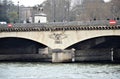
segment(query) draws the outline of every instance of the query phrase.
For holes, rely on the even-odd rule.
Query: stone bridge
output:
[[[63,55],[59,55],[57,58],[59,58],[59,56],[63,56],[63,59],[60,59],[60,63],[61,62],[65,60],[73,57],[73,61],[74,60],[74,56],[76,56],[76,62],[77,60],[80,61],[97,60],[112,60],[113,62],[113,55],[111,52],[116,49],[117,50],[119,51],[120,45],[120,25],[113,25],[115,26],[109,25],[83,25],[75,24],[77,25],[69,24],[62,24],[62,23],[60,24],[18,24],[13,24],[12,27],[9,27],[1,25],[0,30],[0,54],[5,54],[9,55],[14,54],[37,54],[41,53],[41,51],[43,51],[45,52],[46,50],[42,50],[44,49],[48,49],[47,50],[47,54],[53,53],[54,50],[55,53],[51,55],[53,56],[52,59],[54,62],[58,62],[59,60],[56,60],[56,56],[56,52],[66,52],[67,50],[72,53],[72,55],[70,52],[70,56],[68,55],[68,53],[65,54],[65,57]],[[91,56],[91,55],[99,56],[100,57],[95,58],[88,58],[88,56]],[[118,55],[120,55],[118,52],[114,55],[118,54],[116,55],[119,57],[115,58],[119,60],[120,58]],[[100,53],[102,50],[103,54],[98,54],[96,55],[96,51],[98,53]],[[92,51],[92,53],[90,55],[88,54],[89,52],[87,51]],[[106,55],[105,56],[105,57],[103,56],[100,58],[101,55]],[[81,56],[85,56],[85,57],[81,57]],[[82,51],[82,53],[80,53],[81,51]],[[87,52],[85,53],[83,53],[83,52]],[[74,53],[76,54],[73,55],[73,54]],[[107,53],[108,56],[106,56]],[[53,50],[49,50],[50,49],[51,49]],[[66,57],[67,56],[69,56],[69,57]],[[93,52],[94,50],[95,52]],[[14,56],[13,58],[15,58]],[[87,58],[85,58],[86,56]],[[72,51],[69,51],[70,50]],[[97,51],[98,50],[100,51]]]

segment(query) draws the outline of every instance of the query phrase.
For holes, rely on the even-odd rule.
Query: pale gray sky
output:
[[[21,5],[29,6],[33,6],[39,4],[40,4],[44,1],[46,0],[13,0],[12,1],[16,4],[18,4],[18,1],[19,1],[20,6]]]
[[[112,1],[110,0],[103,0],[106,2]]]
[[[19,1],[20,6],[21,5],[29,6],[33,6],[39,4],[40,4],[44,1],[46,0],[13,0],[12,1],[16,4],[18,4],[18,1]],[[103,0],[106,2],[112,1],[110,0]]]

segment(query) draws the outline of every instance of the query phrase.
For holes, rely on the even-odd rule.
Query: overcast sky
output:
[[[44,1],[46,0],[43,0],[11,0],[16,4],[18,4],[18,1],[19,1],[20,6],[21,5],[28,6],[33,6],[39,4],[40,4]]]
[[[28,6],[33,6],[39,4],[40,4],[44,1],[46,0],[43,0],[11,0],[16,4],[18,4],[18,1],[19,1],[20,6],[21,5]],[[105,2],[109,2],[111,0],[104,0]]]
[[[110,0],[103,0],[106,2],[112,1]]]

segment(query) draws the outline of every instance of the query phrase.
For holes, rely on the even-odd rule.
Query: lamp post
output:
[[[19,0],[18,3],[18,24],[20,22],[19,11]]]
[[[70,20],[70,13],[69,15],[70,11],[70,1],[68,0],[68,18],[67,19],[69,23]]]
[[[53,1],[53,22],[56,22],[56,4],[55,0],[51,0]]]
[[[70,0],[65,0],[66,2],[64,9],[65,7],[65,18],[64,16],[65,20],[65,21],[69,22],[70,20]]]

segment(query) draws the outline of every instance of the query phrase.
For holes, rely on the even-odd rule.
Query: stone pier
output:
[[[53,49],[52,57],[52,61],[53,63],[66,62],[72,62],[73,56],[73,51],[71,50],[67,50],[55,49],[54,51]]]

